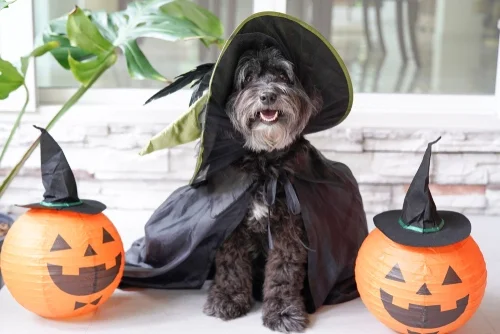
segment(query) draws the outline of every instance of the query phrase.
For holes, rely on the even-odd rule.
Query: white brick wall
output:
[[[500,131],[457,131],[449,132],[401,130],[385,128],[349,128],[342,126],[335,129],[312,135],[308,137],[327,157],[347,164],[358,179],[367,211],[373,213],[401,207],[407,187],[419,165],[427,143],[442,135],[442,140],[433,147],[431,175],[432,190],[438,207],[451,209],[467,213],[500,214]],[[174,189],[185,184],[191,178],[195,163],[194,143],[142,157],[138,155],[140,149],[152,135],[161,130],[167,124],[141,123],[122,121],[118,122],[79,124],[63,120],[50,132],[62,146],[76,175],[81,196],[102,201],[112,210],[128,210],[135,212],[152,212]],[[43,190],[39,173],[39,151],[37,150],[29,160],[0,203],[0,210],[19,211],[13,204],[40,200]],[[21,126],[3,164],[0,168],[0,174],[3,178],[38,133],[29,123]],[[11,124],[0,120],[0,143],[4,142]]]

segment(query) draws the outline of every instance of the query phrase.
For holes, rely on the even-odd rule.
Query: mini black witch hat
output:
[[[45,190],[42,202],[23,205],[19,205],[20,207],[49,209],[70,211],[87,214],[96,214],[101,212],[107,208],[103,203],[94,200],[80,199],[78,195],[76,181],[72,171],[60,146],[45,129],[34,126],[42,132],[40,137],[41,167],[42,180]]]
[[[439,211],[437,210],[429,188],[429,174],[431,151],[431,146],[440,140],[441,136],[433,142],[429,143],[420,166],[406,194],[402,210],[391,210],[377,215],[373,218],[376,227],[382,231],[388,238],[397,243],[409,246],[424,247],[433,247],[449,245],[460,241],[468,237],[471,231],[471,224],[467,217],[460,213],[451,211]]]

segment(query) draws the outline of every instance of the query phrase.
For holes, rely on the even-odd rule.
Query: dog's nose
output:
[[[260,97],[261,102],[265,105],[269,105],[274,103],[276,101],[277,97],[277,96],[275,93],[271,92],[264,92],[266,93],[262,93]]]

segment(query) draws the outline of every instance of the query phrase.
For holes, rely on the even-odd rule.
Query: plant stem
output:
[[[0,166],[5,154],[6,154],[7,149],[11,142],[23,116],[26,110],[29,100],[30,96],[29,95],[29,91],[25,83],[23,83],[23,86],[25,90],[26,96],[24,104],[12,128],[8,138],[4,145],[4,146],[0,155]]]
[[[100,70],[95,73],[87,85],[81,85],[75,93],[66,102],[56,114],[49,122],[45,128],[48,132],[55,124],[92,86],[107,69],[111,67],[114,63],[114,61],[107,66],[103,66]],[[0,186],[0,199],[7,189],[10,184],[28,159],[37,147],[41,138],[39,136],[30,146],[21,159],[10,172],[4,180]]]

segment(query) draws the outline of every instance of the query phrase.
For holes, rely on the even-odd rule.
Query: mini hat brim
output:
[[[444,221],[444,226],[440,231],[431,233],[421,233],[403,228],[398,222],[403,210],[392,210],[378,214],[373,218],[375,226],[386,236],[391,240],[402,245],[418,247],[437,247],[450,245],[461,241],[467,238],[471,232],[471,224],[468,218],[461,213],[450,211],[437,211],[440,216]]]
[[[65,207],[55,207],[45,206],[39,203],[34,203],[23,205],[18,205],[16,206],[27,208],[36,208],[52,210],[68,211],[80,213],[85,214],[96,214],[100,213],[106,209],[106,205],[98,201],[85,199],[81,199],[82,204],[73,206]]]

